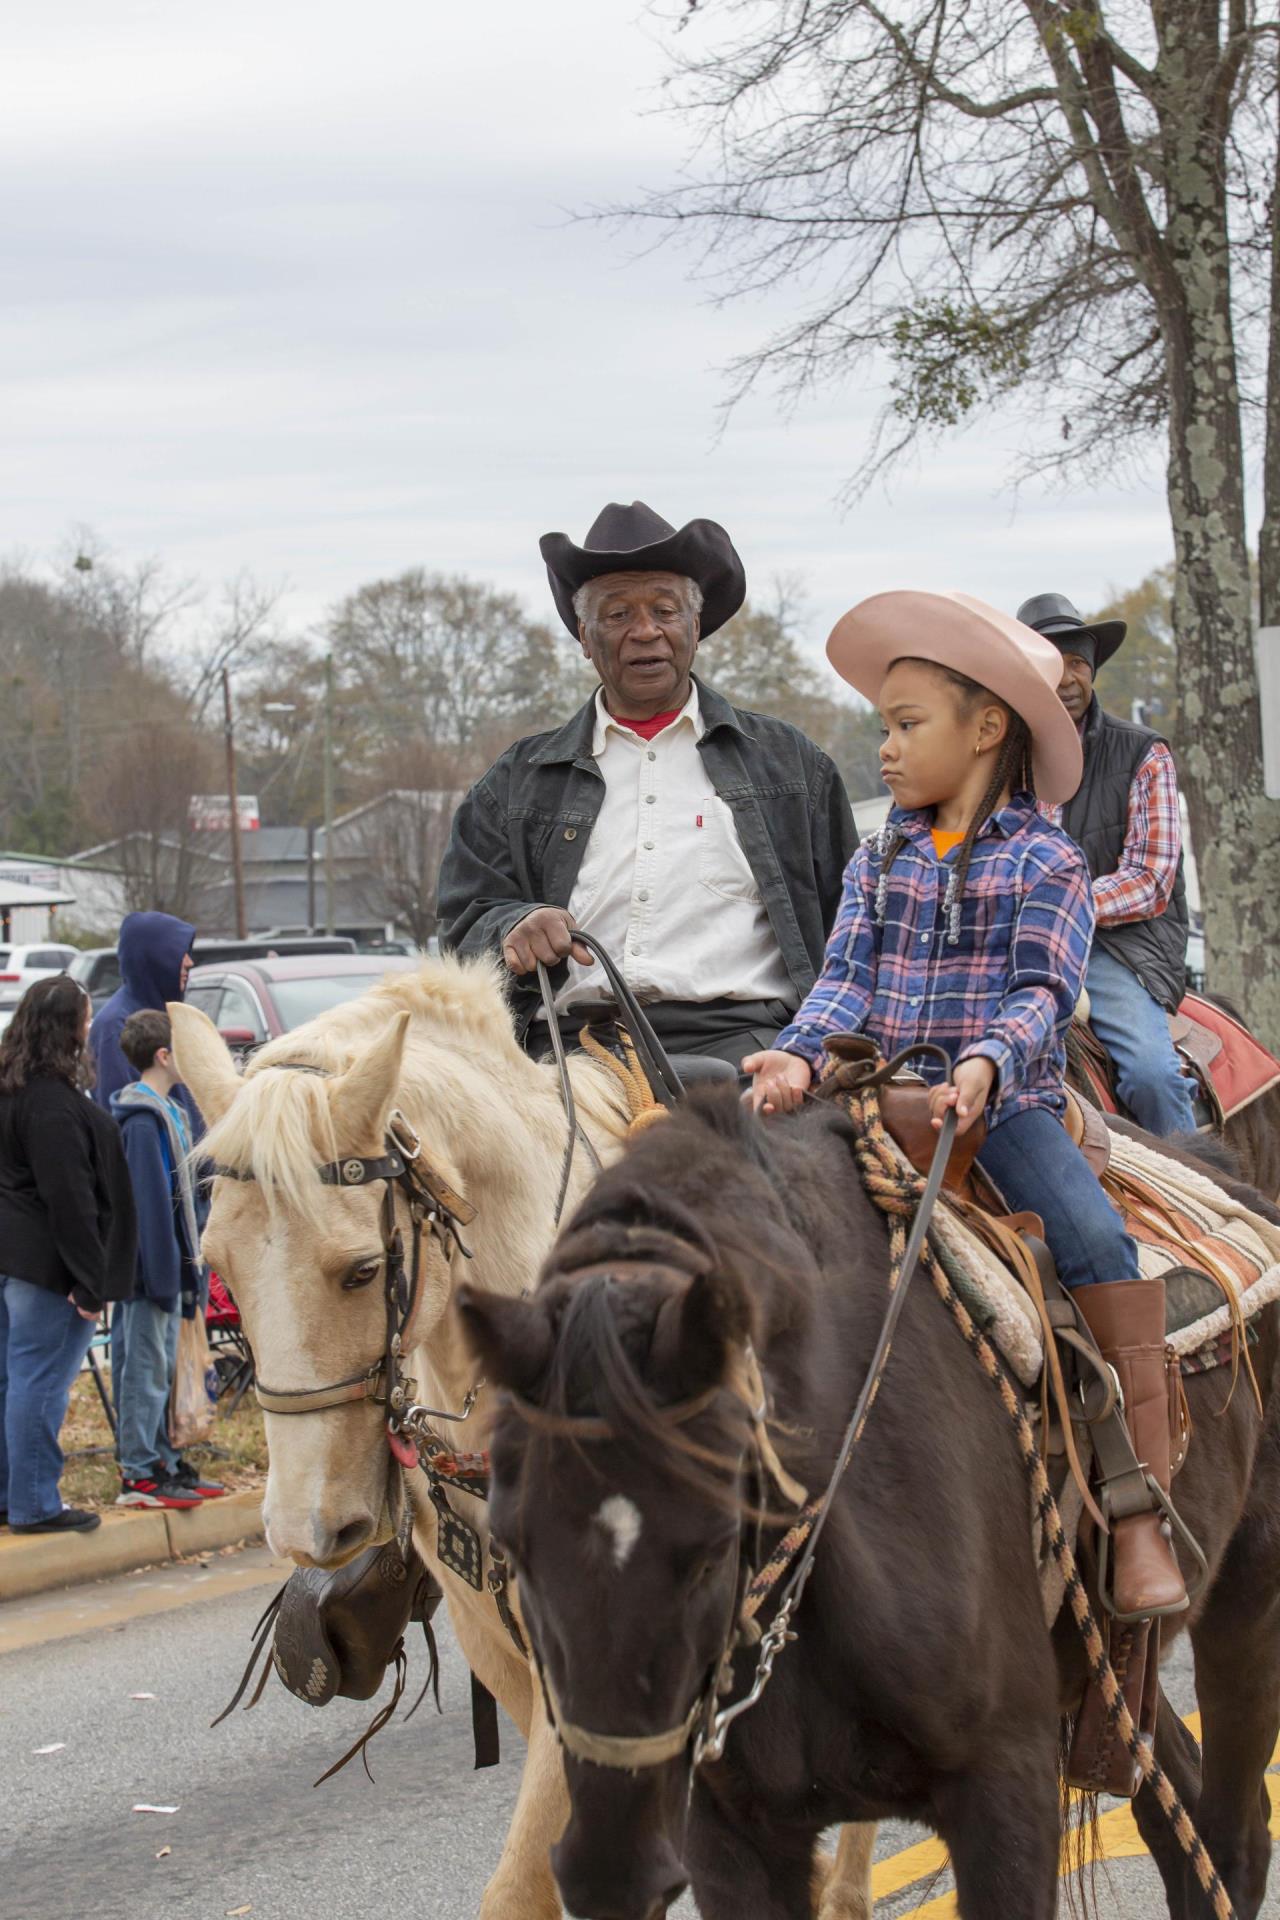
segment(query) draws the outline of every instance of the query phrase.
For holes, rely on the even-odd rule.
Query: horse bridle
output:
[[[870,1363],[825,1488],[813,1502],[781,1469],[767,1437],[765,1393],[758,1366],[749,1345],[744,1352],[753,1366],[751,1419],[758,1469],[774,1480],[789,1501],[803,1509],[753,1584],[768,1593],[787,1575],[772,1619],[762,1632],[753,1624],[749,1635],[740,1631],[746,1559],[740,1542],[738,1587],[719,1656],[685,1717],[675,1725],[651,1735],[633,1736],[600,1733],[565,1720],[537,1653],[532,1650],[552,1726],[566,1752],[596,1765],[632,1772],[674,1761],[691,1748],[690,1788],[701,1764],[721,1759],[731,1724],[756,1704],[767,1687],[779,1652],[796,1634],[790,1626],[812,1571],[818,1542],[883,1377],[893,1338],[927,1235],[956,1133],[956,1113],[951,1107],[945,1111],[933,1157]],[[931,1046],[908,1049],[878,1066],[866,1061],[856,1083],[865,1091],[885,1084],[910,1056],[925,1052],[939,1056],[951,1080],[951,1062],[940,1050]],[[717,1701],[731,1690],[734,1657],[740,1643],[757,1638],[756,1662],[749,1690],[740,1698],[721,1708]],[[556,1426],[578,1442],[618,1437],[607,1420],[581,1415]],[[704,1410],[713,1396],[705,1393],[694,1400],[659,1410],[662,1421],[680,1424]],[[538,1415],[510,1391],[504,1399],[519,1414]]]
[[[367,1399],[386,1405],[388,1433],[397,1435],[412,1405],[415,1384],[404,1372],[403,1361],[413,1344],[413,1328],[422,1298],[424,1231],[438,1240],[450,1259],[455,1248],[466,1258],[471,1257],[460,1231],[476,1218],[476,1209],[425,1160],[419,1136],[398,1109],[388,1119],[383,1155],[352,1155],[316,1165],[321,1184],[350,1191],[383,1182],[380,1224],[384,1266],[385,1337],[383,1355],[363,1372],[314,1388],[274,1389],[255,1383],[256,1400],[266,1413],[297,1416]],[[397,1188],[408,1197],[412,1249],[406,1266],[404,1239],[396,1220],[395,1199]],[[254,1181],[254,1172],[216,1165],[213,1174],[242,1181]],[[325,1073],[326,1069],[281,1062],[288,1070]],[[467,1406],[452,1418],[465,1418]],[[473,1405],[477,1387],[468,1397]]]

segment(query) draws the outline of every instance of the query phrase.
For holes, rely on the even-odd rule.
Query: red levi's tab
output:
[[[638,736],[649,741],[677,719],[682,708],[656,715],[646,720],[636,720],[612,714],[610,716],[617,724],[635,732]]]

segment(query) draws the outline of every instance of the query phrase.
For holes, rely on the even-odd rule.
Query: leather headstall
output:
[[[380,1222],[384,1258],[385,1340],[383,1356],[361,1373],[313,1388],[272,1389],[257,1381],[254,1395],[264,1411],[281,1415],[310,1414],[368,1398],[386,1406],[388,1430],[395,1434],[413,1398],[414,1384],[403,1372],[403,1356],[412,1349],[412,1333],[422,1294],[422,1242],[424,1229],[438,1240],[450,1259],[455,1248],[466,1258],[472,1257],[459,1231],[476,1219],[476,1209],[424,1160],[419,1137],[398,1109],[388,1119],[384,1153],[377,1156],[350,1155],[316,1165],[320,1183],[349,1190],[383,1182]],[[396,1220],[395,1198],[397,1187],[407,1196],[411,1226],[411,1252],[406,1266],[404,1239]],[[253,1182],[253,1171],[214,1165],[214,1176]],[[299,1063],[277,1063],[285,1069],[325,1074],[325,1069]]]
[[[667,1763],[710,1736],[716,1717],[718,1699],[730,1682],[733,1654],[740,1640],[739,1616],[751,1569],[745,1532],[740,1538],[738,1575],[720,1652],[694,1702],[680,1724],[645,1735],[623,1735],[599,1732],[568,1721],[535,1649],[531,1651],[552,1729],[567,1753],[598,1766],[633,1772]],[[724,1389],[745,1406],[750,1426],[746,1449],[763,1505],[763,1483],[770,1479],[788,1505],[803,1507],[808,1493],[782,1466],[767,1430],[767,1395],[757,1357],[749,1341],[734,1353],[725,1380],[686,1400],[653,1409],[662,1425],[683,1426],[705,1412]],[[595,1272],[607,1277],[639,1270],[670,1274],[685,1282],[706,1263],[696,1250],[688,1247],[689,1265],[639,1259],[595,1263],[572,1271],[572,1278]],[[608,1418],[586,1414],[568,1416],[554,1426],[577,1442],[606,1441],[618,1437]],[[542,1411],[507,1389],[502,1402],[534,1425],[540,1420]]]

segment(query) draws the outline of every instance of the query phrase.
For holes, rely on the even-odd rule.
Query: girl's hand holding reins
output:
[[[790,1112],[799,1106],[811,1083],[812,1071],[807,1061],[797,1055],[778,1049],[770,1049],[747,1056],[741,1063],[742,1072],[754,1075],[753,1085],[743,1096],[744,1103],[749,1103],[754,1111],[768,1114]]]
[[[952,1083],[939,1085],[932,1090],[929,1102],[933,1128],[940,1131],[945,1112],[950,1106],[956,1109],[957,1135],[964,1134],[984,1112],[996,1078],[995,1064],[982,1056],[961,1061],[955,1068]]]

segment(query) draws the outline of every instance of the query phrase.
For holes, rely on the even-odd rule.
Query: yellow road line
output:
[[[872,1877],[872,1890],[876,1899],[886,1897],[946,1867],[948,1857],[944,1844],[935,1838],[915,1845],[876,1864]],[[1138,1857],[1148,1852],[1137,1830],[1130,1804],[1126,1803],[1102,1815],[1098,1822],[1092,1858],[1099,1862]],[[949,1892],[929,1900],[902,1915],[900,1920],[959,1920],[955,1895]],[[1267,1782],[1272,1808],[1270,1827],[1273,1837],[1280,1838],[1280,1777],[1272,1775]],[[1202,1720],[1197,1712],[1187,1717],[1185,1723],[1199,1740]],[[1065,1841],[1059,1869],[1060,1876],[1074,1870]],[[1280,1744],[1271,1758],[1273,1766],[1280,1762]]]

